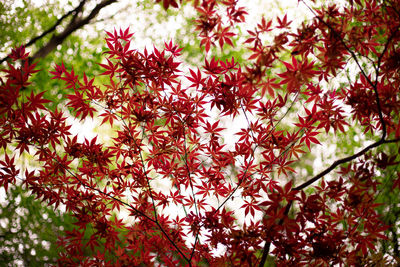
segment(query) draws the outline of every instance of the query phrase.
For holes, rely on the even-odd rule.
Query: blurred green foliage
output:
[[[5,197],[0,203],[0,266],[43,266],[46,264],[55,264],[59,250],[57,246],[57,236],[61,234],[65,227],[71,227],[72,223],[72,217],[67,214],[48,206],[37,200],[22,188],[12,186],[7,192],[6,197],[4,190],[0,190],[0,194]]]

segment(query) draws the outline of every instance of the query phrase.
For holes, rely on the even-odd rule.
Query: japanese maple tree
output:
[[[380,241],[387,238],[385,231],[391,226],[383,222],[376,208],[386,204],[375,201],[379,192],[388,187],[398,192],[400,185],[399,155],[400,131],[400,1],[350,0],[341,6],[331,4],[311,8],[312,2],[298,1],[313,13],[314,17],[296,29],[291,28],[291,17],[263,18],[248,32],[240,45],[248,49],[249,59],[240,65],[234,58],[226,60],[214,56],[212,47],[234,46],[238,25],[245,22],[247,11],[234,0],[201,0],[192,2],[198,14],[194,24],[204,50],[204,62],[196,68],[185,69],[182,65],[181,48],[172,41],[165,42],[164,46],[140,51],[134,48],[134,36],[129,28],[106,32],[106,60],[98,64],[104,69],[100,84],[84,73],[76,73],[59,62],[50,72],[53,78],[61,80],[75,93],[69,95],[66,104],[73,116],[81,120],[92,118],[112,127],[112,142],[102,142],[97,138],[81,140],[71,133],[66,110],[47,108],[43,93],[28,93],[29,79],[37,71],[24,47],[14,48],[0,84],[0,143],[4,155],[1,160],[0,185],[6,189],[18,179],[38,198],[55,208],[62,206],[76,218],[73,229],[59,237],[59,244],[65,251],[59,255],[59,265],[106,266],[152,266],[160,263],[167,266],[263,266],[269,259],[281,266],[332,266],[363,266],[371,261]],[[320,172],[311,177],[302,176],[309,155],[351,129],[360,129],[363,148],[331,163],[323,163]],[[227,143],[225,119],[242,126],[234,134],[234,145]],[[390,182],[381,183],[379,173],[389,167],[394,170]],[[21,164],[21,158],[26,152],[33,156],[36,166]],[[164,8],[179,7],[179,0],[162,0]],[[391,154],[384,151],[386,146],[395,146],[396,152]]]

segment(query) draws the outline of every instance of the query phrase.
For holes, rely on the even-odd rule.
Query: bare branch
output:
[[[76,13],[69,23],[61,33],[53,35],[51,39],[40,49],[32,56],[32,60],[45,57],[52,51],[60,44],[70,35],[74,32],[82,28],[91,22],[93,18],[97,16],[101,9],[105,7],[118,1],[119,0],[104,0],[96,5],[92,10],[86,17],[81,18],[77,17],[78,13]]]
[[[54,25],[39,35],[33,38],[23,45],[24,47],[28,47],[32,45],[38,41],[39,40],[43,38],[50,33],[55,31],[58,26],[68,17],[72,14],[75,16],[82,11],[83,8],[87,0],[82,0],[78,6],[74,9],[66,13],[57,20]],[[9,58],[7,55],[6,57],[0,60],[0,64],[1,64]]]

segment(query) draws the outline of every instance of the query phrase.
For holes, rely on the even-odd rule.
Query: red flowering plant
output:
[[[391,145],[399,147],[400,73],[399,47],[400,35],[400,3],[396,1],[349,1],[342,6],[332,4],[312,9],[307,2],[301,2],[313,12],[314,17],[293,32],[289,17],[266,20],[262,18],[244,41],[250,53],[248,61],[240,65],[235,59],[222,60],[210,54],[211,46],[233,45],[236,25],[245,21],[245,9],[237,6],[237,1],[195,0],[198,15],[195,26],[205,50],[204,63],[184,73],[181,68],[180,48],[171,41],[160,47],[142,51],[134,49],[133,35],[128,28],[107,32],[106,62],[101,64],[106,82],[100,86],[91,78],[57,64],[50,73],[75,92],[65,101],[75,117],[81,120],[97,117],[114,131],[111,143],[102,143],[96,138],[79,141],[78,136],[71,134],[65,111],[47,109],[43,94],[26,93],[31,75],[38,71],[28,60],[28,54],[23,47],[14,49],[1,81],[0,94],[0,144],[5,153],[1,161],[0,184],[6,189],[19,178],[34,195],[49,205],[62,206],[76,218],[75,227],[59,238],[59,245],[65,249],[59,258],[59,265],[151,266],[156,264],[200,266],[262,266],[271,259],[281,266],[322,265],[363,265],[370,259],[380,240],[387,238],[385,231],[391,226],[384,224],[376,210],[381,204],[375,201],[382,187],[399,187],[399,178],[393,178],[390,184],[381,184],[377,174],[381,169],[398,164],[398,155],[376,156],[376,150]],[[296,168],[306,166],[307,162],[300,164],[314,148],[335,134],[345,133],[350,127],[361,129],[371,141],[360,150],[337,160],[312,177],[297,178]],[[241,124],[233,145],[228,145],[225,138],[224,117]],[[39,167],[31,168],[17,163],[23,153],[30,153]],[[352,73],[339,86],[329,82],[350,68]],[[178,6],[178,1],[163,0],[164,8]],[[269,44],[262,37],[266,35],[275,36]]]

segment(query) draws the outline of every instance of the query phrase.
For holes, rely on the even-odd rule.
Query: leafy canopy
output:
[[[238,23],[244,23],[247,13],[236,1],[203,0],[193,2],[198,15],[194,25],[205,54],[204,62],[196,68],[183,69],[180,58],[181,48],[168,40],[163,46],[140,50],[134,48],[133,35],[128,28],[106,32],[106,62],[101,63],[104,84],[99,87],[91,77],[59,63],[50,73],[74,93],[67,95],[67,105],[80,120],[96,117],[113,128],[112,143],[100,142],[98,138],[79,140],[77,135],[72,135],[63,109],[48,110],[43,92],[23,95],[32,75],[38,71],[28,60],[28,53],[23,46],[13,50],[0,87],[1,149],[13,149],[14,153],[6,153],[1,161],[0,183],[6,189],[20,178],[36,197],[55,207],[62,205],[75,217],[75,228],[66,230],[58,242],[64,250],[59,256],[59,264],[106,265],[212,265],[264,266],[267,260],[283,266],[316,265],[364,265],[381,260],[375,253],[379,241],[387,239],[385,231],[391,228],[379,214],[384,204],[376,202],[381,192],[390,189],[398,192],[400,177],[398,168],[400,135],[399,116],[400,103],[399,50],[400,5],[398,1],[349,1],[340,7],[333,4],[312,8],[308,2],[300,1],[313,12],[315,18],[292,30],[290,17],[263,18],[238,46],[244,46],[251,52],[248,60],[240,64],[234,58],[221,60],[210,53],[211,46],[232,46]],[[359,130],[369,139],[361,149],[338,159],[311,177],[298,177],[300,163],[324,141],[336,140],[331,136]],[[224,137],[226,118],[240,125],[232,145]],[[29,152],[42,167],[35,169],[17,164],[18,157]],[[163,8],[178,7],[178,1],[163,0]],[[391,176],[378,175],[390,168]],[[273,36],[271,43],[265,41],[265,36]]]

